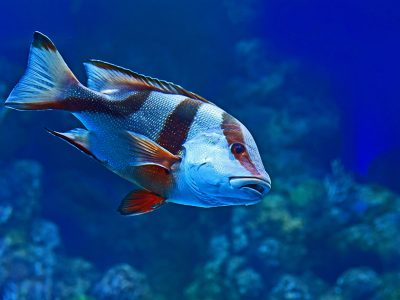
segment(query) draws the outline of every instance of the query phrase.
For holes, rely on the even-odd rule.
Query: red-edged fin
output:
[[[93,158],[98,161],[101,161],[90,151],[90,147],[89,140],[90,132],[87,130],[79,128],[63,133],[46,129],[49,133],[62,139]]]
[[[179,156],[173,154],[158,144],[148,138],[144,136],[130,131],[126,131],[125,134],[128,140],[128,145],[130,153],[132,157],[131,166],[157,165],[169,170],[174,163],[180,160]]]
[[[165,203],[165,199],[158,195],[146,190],[138,190],[130,193],[123,199],[118,209],[119,212],[123,215],[137,215],[142,214],[153,211],[161,206]]]
[[[99,60],[91,60],[85,63],[84,62],[88,77],[88,88],[107,94],[111,94],[120,90],[125,89],[134,91],[147,90],[157,91],[168,94],[176,94],[186,96],[193,99],[197,99],[210,104],[211,102],[200,96],[192,92],[186,90],[180,86],[169,82],[142,75],[127,69]]]
[[[161,196],[167,195],[173,185],[173,177],[168,170],[163,167],[156,165],[141,165],[143,166],[130,167],[128,171],[131,178],[134,178],[134,182],[141,187],[147,190],[149,190]]]
[[[30,50],[27,69],[24,75],[19,82],[14,88],[5,103],[5,107],[22,110],[63,109],[63,102],[66,89],[71,88],[71,86],[80,86],[79,82],[68,67],[52,42],[48,37],[39,32],[35,32],[33,38]]]

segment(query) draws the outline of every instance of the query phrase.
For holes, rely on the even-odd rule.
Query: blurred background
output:
[[[144,1],[19,0],[2,2],[0,14],[0,98],[2,104],[24,71],[33,31],[41,31],[50,37],[81,82],[86,82],[82,61],[92,58],[104,60],[150,76],[174,82],[209,99],[242,121],[254,135],[267,170],[272,177],[273,189],[260,204],[249,207],[233,207],[206,209],[169,205],[153,213],[131,218],[122,217],[116,211],[120,201],[133,187],[92,160],[46,133],[44,127],[62,131],[81,126],[71,115],[61,112],[15,112],[0,107],[0,297],[7,299],[208,299],[312,299],[335,300],[358,299],[400,299],[400,133],[398,84],[400,64],[400,5],[394,1],[372,1],[262,0]]]

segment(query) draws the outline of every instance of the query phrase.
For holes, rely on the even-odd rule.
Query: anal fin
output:
[[[162,197],[156,194],[146,190],[137,190],[128,194],[122,201],[118,209],[119,212],[123,215],[137,215],[142,214],[153,211],[162,206],[165,202],[165,198]]]

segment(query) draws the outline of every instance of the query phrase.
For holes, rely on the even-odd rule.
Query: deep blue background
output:
[[[400,109],[399,76],[400,64],[400,3],[396,1],[320,1],[316,0],[298,1],[283,1],[272,0],[266,1],[259,27],[260,32],[279,50],[303,60],[311,68],[329,75],[336,100],[342,112],[343,121],[342,126],[343,140],[341,157],[345,164],[360,175],[386,182],[394,188],[398,185],[400,174],[400,124],[399,117]]]
[[[282,56],[301,60],[311,72],[319,73],[329,79],[331,88],[342,114],[342,150],[339,154],[347,167],[366,179],[375,180],[396,188],[400,169],[400,128],[399,119],[400,105],[398,88],[400,64],[400,12],[400,4],[395,1],[330,1],[304,0],[293,1],[267,0],[262,7],[257,19],[253,20],[252,31],[265,39],[269,46]],[[185,72],[212,72],[210,78],[205,78],[195,88],[211,98],[218,96],[218,84],[229,71],[229,59],[217,54],[206,63],[196,60],[208,50],[211,58],[214,46],[221,53],[224,48],[230,47],[235,34],[223,26],[227,20],[218,17],[222,8],[211,1],[189,3],[179,0],[173,5],[150,0],[145,3],[115,3],[110,7],[110,1],[48,1],[44,0],[32,1],[25,0],[3,3],[0,15],[0,33],[2,40],[0,55],[21,62],[21,69],[26,60],[26,51],[21,51],[34,30],[39,30],[55,38],[59,48],[64,47],[57,40],[73,45],[70,40],[85,41],[75,46],[76,51],[63,53],[74,69],[78,62],[92,57],[94,48],[98,57],[122,65],[132,65],[136,62],[125,62],[124,58],[131,52],[146,53],[156,61],[164,64],[169,55],[178,55],[185,46],[191,55],[181,57],[181,66],[171,66],[169,74],[153,74],[151,64],[142,63],[141,71],[173,80],[177,77],[174,73],[179,73],[179,83],[185,84]],[[108,57],[109,41],[118,41],[120,46],[113,48],[113,57]],[[208,21],[213,20],[213,30],[205,36],[202,27],[209,26]],[[199,48],[198,41],[207,39],[210,47]],[[4,80],[17,80],[3,71]],[[164,57],[159,57],[163,47],[167,49]],[[82,67],[75,68],[75,72],[82,75]],[[210,6],[209,12],[204,14],[204,5]]]

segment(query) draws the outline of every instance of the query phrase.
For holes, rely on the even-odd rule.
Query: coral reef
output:
[[[150,299],[150,294],[145,275],[137,271],[127,264],[114,266],[102,276],[100,272],[89,262],[78,258],[71,258],[64,256],[60,250],[62,243],[57,225],[50,221],[40,218],[40,203],[42,168],[36,161],[17,161],[10,165],[5,165],[0,170],[0,237],[0,297],[5,300],[18,299],[42,300],[59,299]]]
[[[121,264],[114,267],[107,271],[101,279],[96,285],[94,289],[94,294],[96,299],[111,300],[120,300],[151,299],[149,295],[149,288],[144,275],[137,271],[127,264]]]
[[[209,258],[206,264],[198,269],[194,280],[186,291],[189,299],[221,299],[230,292],[228,299],[394,299],[398,294],[398,289],[392,284],[398,280],[400,273],[388,274],[398,269],[399,222],[400,212],[398,208],[400,197],[382,188],[358,184],[343,169],[336,160],[332,165],[332,173],[324,179],[311,178],[289,189],[281,187],[258,208],[235,208],[228,227],[232,231],[212,238],[209,247]]]

